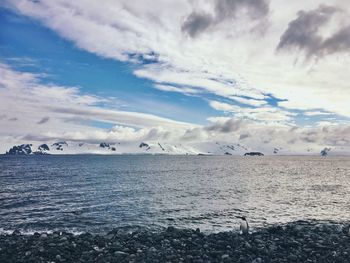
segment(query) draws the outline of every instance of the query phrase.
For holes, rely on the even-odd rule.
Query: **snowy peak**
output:
[[[64,147],[68,147],[68,146],[67,142],[63,141],[64,142],[57,142],[52,144],[51,146],[57,150],[62,151],[63,151]]]
[[[11,155],[28,155],[32,153],[32,149],[31,148],[32,144],[21,144],[23,145],[14,146],[6,152],[6,154]]]
[[[99,145],[100,148],[107,149],[112,151],[116,151],[116,149],[114,146],[110,146],[115,144],[104,143],[106,142],[101,142]]]

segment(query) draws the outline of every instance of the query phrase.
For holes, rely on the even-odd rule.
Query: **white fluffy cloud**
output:
[[[179,122],[149,114],[108,109],[96,106],[109,100],[99,97],[90,95],[82,94],[78,88],[72,87],[66,87],[42,84],[40,75],[15,71],[5,64],[0,64],[0,112],[4,113],[0,117],[1,127],[0,132],[3,136],[11,134],[15,135],[36,134],[51,134],[50,136],[54,138],[53,134],[59,134],[63,132],[67,134],[73,131],[80,132],[87,130],[97,130],[85,124],[92,121],[97,121],[139,128],[149,128],[160,127],[172,129],[195,127],[195,125]]]
[[[303,57],[292,50],[287,52],[275,51],[281,38],[292,21],[297,19],[300,11],[308,14],[318,9],[322,2],[318,0],[289,3],[287,7],[282,0],[260,1],[250,1],[248,5],[238,1],[225,2],[200,0],[194,1],[148,1],[137,2],[122,0],[110,0],[99,3],[87,0],[70,1],[66,0],[50,1],[6,0],[7,6],[25,15],[35,18],[64,37],[74,42],[78,47],[105,57],[134,62],[139,65],[135,71],[136,76],[150,79],[157,83],[156,88],[188,94],[195,93],[210,93],[250,105],[262,106],[268,93],[286,101],[278,103],[282,107],[305,110],[320,109],[345,116],[350,117],[350,108],[348,104],[350,97],[350,73],[345,65],[349,63],[349,57],[341,55],[347,53],[348,49],[338,49],[317,62],[310,61],[306,63],[301,62]],[[319,30],[325,34],[334,34],[347,25],[345,21],[338,19],[336,23],[320,25]],[[331,0],[326,4],[341,10],[343,14],[348,14],[349,8],[343,1]],[[141,60],[150,60],[156,63],[143,65]],[[333,39],[332,47],[337,48]]]
[[[249,108],[243,108],[236,105],[215,101],[210,101],[209,104],[211,107],[219,111],[223,111],[228,113],[232,113],[236,117],[249,119],[262,122],[278,122],[281,124],[293,123],[292,121],[294,116],[296,116],[296,114],[288,111],[276,108],[271,107]]]

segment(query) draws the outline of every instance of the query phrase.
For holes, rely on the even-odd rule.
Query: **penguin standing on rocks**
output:
[[[249,233],[249,225],[247,221],[246,217],[242,216],[244,217],[236,217],[241,219],[240,228],[240,232],[245,235],[248,235]]]

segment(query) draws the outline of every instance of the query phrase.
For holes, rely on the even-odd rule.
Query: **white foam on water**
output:
[[[86,233],[82,231],[72,230],[73,229],[50,230],[30,230],[14,229],[16,230],[0,228],[0,235],[11,235],[17,230],[19,231],[21,235],[34,235],[35,233],[44,234],[51,234],[55,232],[57,232],[64,233],[62,232],[69,233],[75,235],[80,235]]]

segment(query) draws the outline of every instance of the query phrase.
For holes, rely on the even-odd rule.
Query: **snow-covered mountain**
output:
[[[250,150],[244,146],[239,144],[227,144],[219,142],[194,143],[184,144],[174,144],[159,142],[148,142],[132,143],[127,142],[105,143],[107,142],[95,143],[72,142],[64,141],[57,141],[59,142],[41,143],[34,143],[11,146],[6,150],[6,154],[15,155],[29,155],[33,154],[37,155],[46,154],[160,154],[183,155],[241,155]]]
[[[2,145],[0,152],[12,155],[33,155],[56,154],[142,154],[155,154],[178,155],[243,155],[250,152],[260,152],[266,155],[286,155],[291,154],[314,155],[320,155],[320,150],[316,149],[315,150],[311,149],[305,150],[305,153],[299,153],[289,152],[280,147],[275,147],[271,149],[254,149],[245,146],[239,143],[211,142],[191,143],[173,143],[154,141],[156,142],[118,142],[112,143],[108,142],[92,143],[69,141],[53,141],[55,142],[37,143],[26,143],[19,145]],[[327,155],[329,152],[333,155],[345,155],[340,149],[327,149]]]

